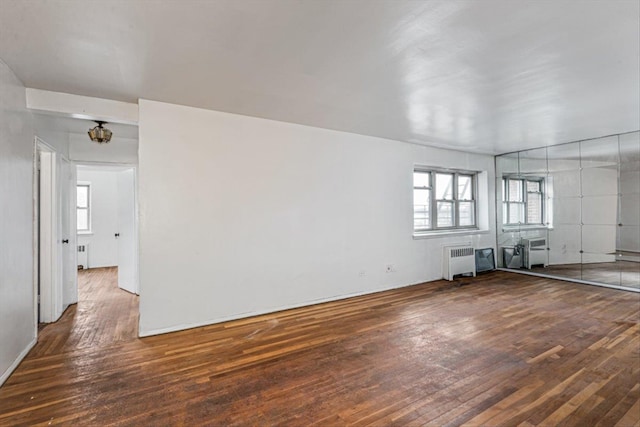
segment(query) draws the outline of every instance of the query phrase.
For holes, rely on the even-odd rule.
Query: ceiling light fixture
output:
[[[95,121],[98,125],[88,131],[88,135],[92,141],[100,143],[108,143],[111,139],[112,135],[112,131],[106,128],[103,128],[103,124],[108,124],[104,121]]]

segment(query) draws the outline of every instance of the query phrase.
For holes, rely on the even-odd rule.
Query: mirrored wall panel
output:
[[[498,265],[504,268],[529,271],[557,277],[604,284],[640,291],[640,131],[624,134],[507,154],[496,157],[496,164]]]

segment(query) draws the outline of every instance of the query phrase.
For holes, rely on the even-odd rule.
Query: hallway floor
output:
[[[60,320],[54,324],[40,324],[39,331],[39,344],[30,352],[30,356],[38,357],[62,353],[75,350],[106,346],[120,342],[131,341],[137,338],[138,328],[138,301],[139,297],[117,288],[117,267],[105,267],[78,271],[78,304],[70,306],[63,314]]]

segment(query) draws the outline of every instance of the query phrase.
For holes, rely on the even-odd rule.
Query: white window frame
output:
[[[78,211],[82,209],[87,211],[88,227],[87,229],[77,229],[77,219],[76,222],[76,230],[77,234],[92,234],[92,208],[92,202],[91,204],[92,194],[91,183],[78,181],[76,184],[76,219],[78,215]],[[87,207],[79,207],[77,203],[77,187],[82,187],[87,187]]]
[[[415,220],[415,199],[413,204],[414,210],[414,214],[413,229],[414,233],[422,233],[473,230],[478,230],[478,193],[477,189],[478,183],[478,172],[474,171],[443,169],[439,169],[427,167],[414,167],[412,178],[417,173],[426,173],[430,174],[430,187],[419,187],[413,186],[413,190],[426,189],[430,189],[430,197],[429,204],[430,208],[429,217],[430,227],[416,227]],[[436,174],[448,174],[453,176],[452,184],[453,188],[452,194],[453,198],[444,200],[436,199]],[[438,227],[437,203],[444,201],[453,203],[453,215],[454,225],[446,227]],[[468,201],[473,203],[473,225],[460,226],[460,216],[459,212],[460,202]],[[460,200],[458,193],[458,181],[460,176],[467,176],[471,177],[472,184],[471,193],[472,191],[471,199],[467,200]]]
[[[502,221],[504,226],[545,226],[546,201],[545,192],[545,177],[536,176],[532,177],[505,175],[502,178],[502,185],[503,219]],[[540,194],[541,203],[540,204],[540,222],[529,222],[528,213],[529,203],[528,199],[530,194]],[[520,186],[523,197],[523,202],[509,202],[509,187],[508,180],[515,180],[520,181]],[[524,215],[524,222],[509,223],[511,204],[519,203],[523,205]],[[527,182],[535,182],[539,183],[540,192],[530,192],[527,188]]]

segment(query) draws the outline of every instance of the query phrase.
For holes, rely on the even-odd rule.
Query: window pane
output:
[[[451,227],[454,225],[453,210],[453,202],[437,202],[437,227]]]
[[[468,202],[464,201],[459,203],[459,226],[470,226],[475,225],[475,221],[474,202]]]
[[[472,177],[465,175],[458,175],[458,200],[472,200],[473,191],[472,190]]]
[[[528,193],[527,216],[527,222],[530,224],[542,224],[542,197],[540,193]]]
[[[523,202],[522,180],[517,180],[509,179],[509,201],[516,202]]]
[[[414,172],[414,187],[430,187],[430,173],[426,172]]]
[[[430,201],[431,190],[427,189],[415,189],[413,190],[414,198],[414,206],[419,205],[429,205]]]
[[[524,222],[524,203],[509,203],[509,224],[516,224]]]
[[[527,191],[530,192],[540,192],[540,182],[538,181],[527,181]]]
[[[436,199],[443,200],[453,200],[453,174],[436,173]]]
[[[418,219],[414,218],[414,229],[419,230],[429,229],[431,228],[429,219]]]
[[[502,220],[503,224],[507,224],[508,222],[508,212],[507,203],[505,202],[503,202],[503,209]]]
[[[414,229],[420,229],[431,228],[430,211],[430,202],[431,190],[416,189],[418,190],[414,190]]]
[[[88,186],[77,186],[77,207],[81,207],[85,208],[88,207]]]
[[[419,210],[415,209],[414,212],[414,229],[426,229],[431,228],[430,212],[427,210]]]
[[[86,209],[77,209],[77,230],[88,230],[88,210]]]

